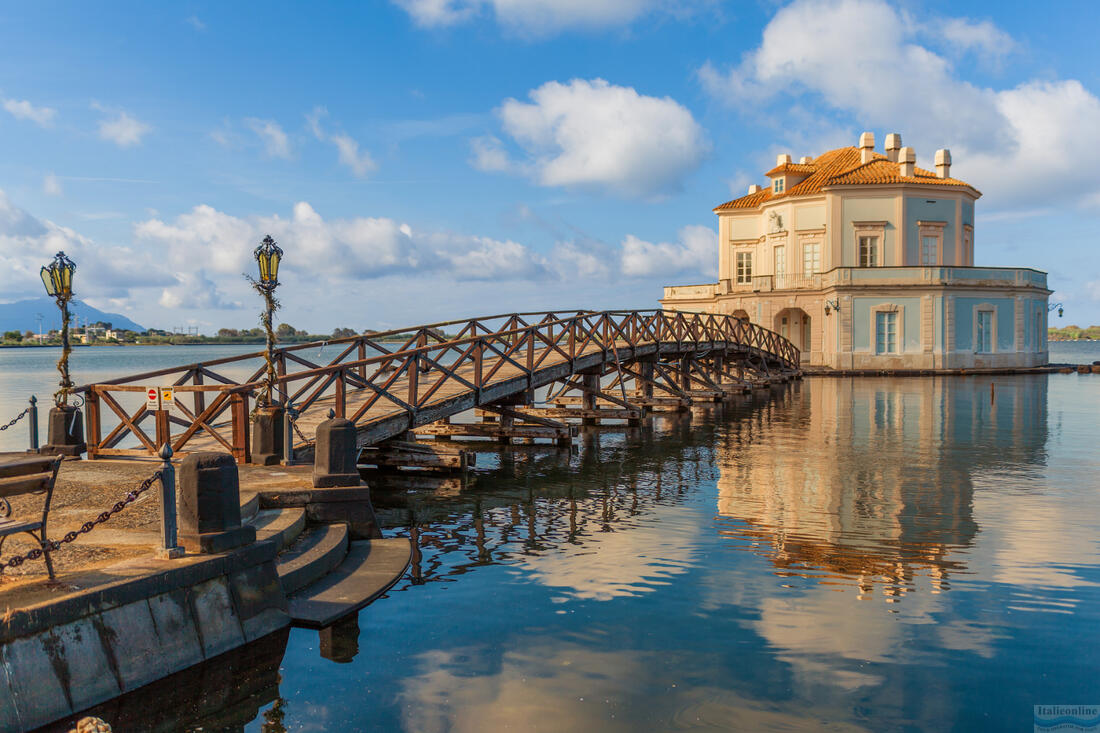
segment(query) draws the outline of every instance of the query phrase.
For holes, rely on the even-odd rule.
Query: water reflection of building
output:
[[[972,512],[974,472],[1037,462],[1046,439],[1046,380],[1025,378],[998,378],[992,390],[988,378],[885,380],[814,379],[790,394],[779,419],[750,418],[731,423],[725,439],[717,442],[721,472],[718,503],[722,532],[745,541],[751,549],[768,557],[780,574],[834,578],[856,583],[864,595],[880,582],[889,600],[921,584],[936,592],[948,587],[951,574],[965,570],[965,557],[958,550],[971,545],[978,531]]]

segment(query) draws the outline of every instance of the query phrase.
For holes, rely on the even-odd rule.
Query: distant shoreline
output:
[[[208,346],[213,345],[256,346],[263,348],[265,341],[226,341],[212,340],[210,341],[191,341],[177,342],[161,341],[137,343],[129,342],[98,342],[90,344],[77,343],[71,344],[72,348],[104,347],[183,346]],[[62,344],[58,343],[39,344],[35,343],[0,343],[0,348],[7,349],[15,349],[60,348]],[[304,344],[315,343],[324,339],[309,339],[311,340],[277,342],[276,346],[291,346]],[[382,338],[378,339],[371,339],[381,343],[402,343],[407,339],[395,338]]]

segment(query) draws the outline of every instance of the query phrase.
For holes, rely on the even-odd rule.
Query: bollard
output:
[[[166,441],[158,454],[162,460],[161,470],[161,525],[162,543],[161,556],[165,559],[175,559],[184,555],[184,548],[177,544],[177,523],[175,477],[175,470],[170,460],[173,453],[170,446]]]
[[[48,424],[48,442],[39,452],[49,455],[61,455],[69,457],[77,457],[86,450],[83,425],[79,408],[69,405],[52,407],[49,411]]]
[[[29,453],[37,453],[39,449],[39,437],[38,418],[37,399],[33,394],[29,400],[28,416],[29,432]]]
[[[316,430],[313,481],[314,488],[327,488],[347,486],[357,487],[361,485],[361,480],[357,465],[358,453],[356,426],[349,420],[335,416],[335,411],[329,410],[329,419],[319,425]]]
[[[282,407],[263,407],[257,409],[252,418],[253,429],[252,440],[251,463],[257,465],[275,465],[281,462],[284,454],[284,411]]]
[[[225,552],[255,542],[257,530],[251,525],[241,525],[239,478],[236,463],[231,455],[218,452],[196,452],[188,455],[181,463],[179,479],[179,512],[180,540],[189,551],[213,554]]]

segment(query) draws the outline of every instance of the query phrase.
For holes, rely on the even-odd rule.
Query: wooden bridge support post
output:
[[[692,366],[690,357],[682,357],[679,362],[678,373],[679,388],[685,392],[690,393],[692,389],[691,376],[691,372]]]
[[[642,377],[640,388],[640,396],[649,398],[653,396],[654,366],[654,361],[647,360],[640,363],[640,373]]]
[[[514,424],[514,416],[503,414],[499,416],[499,425],[504,428],[511,428]],[[502,434],[498,439],[498,442],[505,445],[511,444],[511,438]]]
[[[582,374],[582,407],[586,410],[596,410],[596,397],[599,390],[599,374]],[[598,419],[590,417],[582,417],[582,425],[594,425],[598,424]]]

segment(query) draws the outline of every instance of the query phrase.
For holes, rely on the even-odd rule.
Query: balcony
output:
[[[859,287],[884,286],[916,286],[933,285],[940,286],[963,285],[973,287],[1023,287],[1047,290],[1047,273],[1028,268],[930,267],[895,267],[853,268],[836,268],[822,275],[821,287],[827,288],[853,286]]]
[[[845,289],[851,287],[893,287],[952,286],[1004,288],[1024,288],[1047,291],[1047,273],[1028,268],[925,267],[917,266],[903,267],[836,268],[827,272],[808,276],[796,275],[761,275],[753,277],[751,283],[738,283],[732,280],[721,280],[716,283],[665,287],[663,302],[681,301],[690,304],[713,300],[717,296],[732,294],[747,295],[780,291],[800,291]]]

